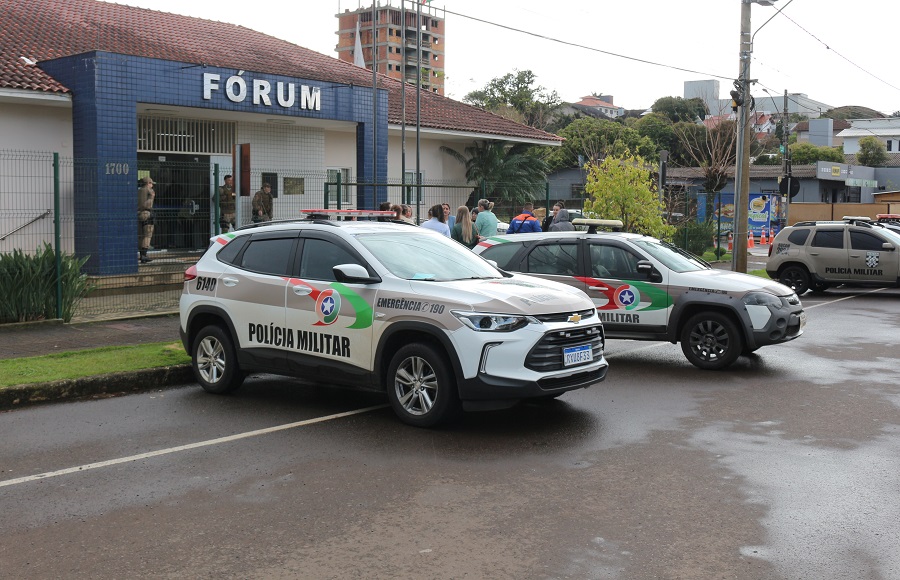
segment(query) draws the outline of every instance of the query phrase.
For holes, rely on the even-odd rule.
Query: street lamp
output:
[[[739,106],[738,132],[736,158],[734,206],[734,245],[732,271],[747,273],[747,263],[749,179],[749,156],[751,132],[748,131],[749,113],[752,103],[750,92],[750,61],[753,49],[753,38],[751,34],[751,4],[755,3],[771,7],[776,0],[741,0],[741,27],[739,53],[740,60],[739,77],[732,95],[734,102]]]

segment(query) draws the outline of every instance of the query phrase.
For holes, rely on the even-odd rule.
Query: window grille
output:
[[[230,155],[235,141],[235,123],[223,121],[187,119],[138,115],[138,139],[137,152],[183,153],[208,155],[213,154]]]

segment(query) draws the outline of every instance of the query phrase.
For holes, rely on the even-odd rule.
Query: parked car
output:
[[[487,259],[495,261],[501,268],[567,284],[589,293],[603,322],[608,338],[679,342],[684,355],[694,365],[703,369],[722,369],[729,366],[742,354],[752,353],[762,346],[777,344],[799,338],[806,321],[806,314],[795,292],[782,284],[755,276],[715,269],[700,259],[670,244],[648,236],[622,232],[593,233],[576,231],[496,236],[482,241],[474,250]],[[580,225],[604,225],[601,220],[581,220]]]
[[[385,392],[397,416],[406,423],[427,428],[444,421],[460,406],[467,409],[503,408],[527,398],[553,398],[569,390],[585,388],[606,378],[603,327],[590,299],[580,290],[548,280],[502,272],[461,245],[435,232],[395,222],[311,220],[261,223],[218,236],[197,263],[186,270],[180,306],[181,340],[192,361],[197,382],[210,393],[227,393],[240,385],[248,372],[261,371]]]
[[[900,234],[885,224],[876,223],[865,217],[846,216],[842,221],[803,221],[782,229],[775,237],[774,243],[770,246],[766,269],[769,276],[793,288],[800,296],[808,290],[823,291],[833,286],[844,284],[886,286],[893,287],[900,286]]]

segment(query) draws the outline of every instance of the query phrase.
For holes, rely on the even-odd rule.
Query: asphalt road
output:
[[[900,579],[900,387],[896,346],[900,316],[900,291],[859,289],[803,298],[810,317],[804,336],[789,344],[764,348],[726,372],[701,372],[685,361],[677,345],[610,340],[608,381],[549,404],[524,404],[508,411],[466,415],[458,425],[434,432],[401,425],[379,398],[264,376],[253,378],[234,396],[216,397],[191,387],[97,401],[53,405],[0,413],[0,576],[15,578],[235,577],[250,578],[596,578]]]

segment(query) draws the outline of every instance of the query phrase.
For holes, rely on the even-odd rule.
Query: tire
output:
[[[389,401],[394,411],[402,422],[419,427],[434,427],[451,419],[459,411],[460,405],[457,391],[450,366],[445,357],[430,344],[409,344],[399,349],[393,357],[388,368],[386,383]]]
[[[780,283],[793,289],[799,297],[810,289],[810,276],[806,269],[800,266],[793,265],[785,268],[778,277]]]
[[[818,293],[823,292],[828,289],[831,285],[826,282],[821,282],[811,278],[810,284],[810,288],[813,292]]]
[[[697,367],[706,370],[719,370],[730,366],[744,350],[744,341],[739,328],[728,315],[717,312],[706,312],[694,315],[685,324],[682,330],[680,340],[682,350],[688,361]]]
[[[192,353],[192,365],[196,379],[205,391],[215,394],[223,394],[228,393],[239,387],[244,379],[244,374],[239,370],[233,342],[230,334],[218,325],[210,325],[203,328],[194,338]]]

